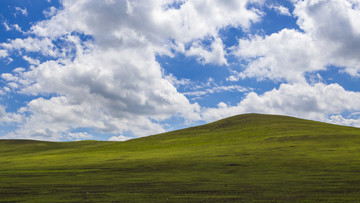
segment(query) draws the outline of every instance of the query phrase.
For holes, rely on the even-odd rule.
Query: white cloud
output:
[[[22,30],[22,28],[17,24],[10,24],[10,25],[6,23],[8,22],[4,21],[3,24],[7,32],[8,31],[15,29],[15,30],[24,34],[26,33]]]
[[[10,31],[12,28],[8,25],[6,21],[4,21],[3,24],[6,30],[6,31]]]
[[[356,127],[360,127],[360,118],[356,119],[350,118],[344,118],[343,116],[339,115],[331,115],[327,122],[328,122],[340,125],[352,126]]]
[[[165,79],[169,81],[170,83],[176,87],[182,86],[186,86],[191,84],[192,83],[190,79],[188,79],[184,78],[179,80],[179,79],[172,74],[171,73],[167,75],[165,75]]]
[[[1,47],[6,50],[11,51],[18,50],[16,51],[21,51],[23,50],[27,52],[38,52],[46,56],[51,56],[56,57],[62,55],[58,52],[62,50],[57,50],[57,49],[50,39],[46,38],[39,38],[30,37],[23,39],[17,38],[13,40],[11,40],[7,43],[1,43],[0,46]]]
[[[36,97],[20,110],[23,114],[29,115],[19,128],[6,136],[13,138],[25,137],[34,139],[59,140],[69,137],[76,139],[80,135],[70,134],[77,128],[89,128],[98,132],[120,134],[130,131],[134,136],[143,136],[165,131],[158,122],[173,116],[181,116],[187,121],[200,119],[200,107],[197,103],[191,104],[185,96],[177,91],[174,85],[182,85],[187,80],[175,80],[164,75],[159,64],[155,61],[157,53],[172,55],[174,46],[186,44],[192,46],[191,55],[202,58],[205,63],[227,64],[222,42],[217,36],[219,30],[227,26],[233,26],[248,29],[251,23],[259,21],[262,15],[260,11],[248,5],[250,1],[239,1],[233,0],[225,2],[218,0],[209,2],[204,0],[186,1],[178,8],[169,7],[173,2],[168,0],[136,1],[104,1],[90,0],[78,1],[64,0],[62,11],[51,8],[44,13],[49,19],[34,24],[28,32],[28,37],[23,39],[15,39],[0,45],[4,49],[9,52],[18,51],[30,63],[32,67],[10,74],[3,74],[2,77],[7,80],[7,90]],[[26,56],[30,52],[40,53],[45,56],[55,57],[55,59],[41,62]],[[205,50],[195,43],[206,38],[215,38],[209,50]],[[87,41],[82,41],[75,33],[80,33],[91,38]],[[42,98],[45,94],[48,98]]]
[[[0,58],[4,58],[8,56],[8,54],[6,50],[0,50]]]
[[[360,9],[358,1],[346,0],[325,0],[311,1],[308,0],[304,1],[299,1],[295,6],[294,14],[298,16],[298,25],[316,42],[316,46],[319,47],[322,53],[327,56],[326,60],[330,63],[337,66],[345,67],[345,70],[350,74],[354,76],[360,76],[359,72],[360,70],[360,61],[358,54],[360,51],[360,20]]]
[[[238,1],[232,0],[225,3],[219,0],[208,2],[204,0],[186,1],[178,8],[168,7],[174,2],[165,0],[154,0],[145,2],[137,1],[110,1],[100,2],[92,0],[86,1],[63,1],[64,10],[60,11],[49,20],[40,22],[31,28],[32,32],[39,36],[54,38],[68,34],[74,31],[94,36],[99,46],[106,47],[128,47],[140,46],[151,43],[156,48],[158,53],[163,52],[171,54],[163,48],[172,40],[176,44],[191,44],[199,40],[210,37],[215,38],[210,51],[204,49],[196,43],[192,44],[192,49],[187,52],[190,55],[199,57],[201,63],[227,64],[221,40],[217,36],[219,30],[227,26],[233,26],[248,29],[251,23],[259,21],[262,15],[260,11],[254,8],[248,9],[249,2],[254,1]]]
[[[40,64],[40,61],[37,59],[32,58],[28,56],[23,56],[23,59],[27,61],[29,64],[38,65]]]
[[[108,141],[125,141],[130,139],[131,138],[121,135],[117,136],[113,136],[108,139]]]
[[[279,88],[267,92],[262,95],[259,95],[254,92],[249,93],[242,101],[235,106],[228,106],[221,103],[218,108],[208,108],[202,115],[204,120],[211,121],[230,116],[245,113],[265,113],[287,115],[321,121],[338,123],[334,117],[348,111],[359,111],[360,96],[360,92],[347,91],[337,84],[326,85],[321,83],[314,84],[316,85],[300,84],[281,84]]]
[[[289,82],[305,82],[304,73],[320,70],[324,70],[329,65],[334,65],[345,69],[346,72],[353,76],[360,76],[360,61],[358,54],[360,51],[360,21],[354,19],[360,19],[360,9],[354,1],[342,0],[322,0],[314,1],[306,0],[304,1],[298,1],[295,5],[294,15],[298,18],[297,23],[303,31],[285,29],[267,36],[255,36],[248,39],[240,39],[238,47],[234,49],[234,55],[238,56],[240,60],[245,59],[249,62],[244,71],[235,74],[228,79],[232,81],[247,77],[254,77],[258,79],[285,80]]]
[[[0,124],[20,123],[21,122],[25,119],[24,118],[22,115],[16,113],[6,112],[6,110],[4,106],[2,105],[0,105]]]
[[[43,36],[52,36],[61,35],[74,30],[87,32],[85,33],[96,36],[99,40],[104,42],[105,38],[100,38],[114,36],[122,28],[126,28],[134,31],[152,41],[174,39],[181,42],[187,42],[210,35],[215,36],[220,28],[230,25],[247,29],[251,22],[259,21],[261,16],[261,12],[255,9],[247,9],[248,1],[239,1],[233,0],[225,2],[218,0],[208,2],[204,0],[189,1],[185,1],[179,9],[168,7],[174,2],[165,0],[154,0],[145,2],[139,1],[126,1],[100,2],[92,0],[75,2],[67,0],[63,2],[64,10],[59,13],[49,21],[43,21],[32,28],[36,34]],[[106,34],[102,30],[107,30]]]
[[[45,16],[45,17],[49,18],[55,15],[57,11],[57,9],[56,8],[52,6],[52,7],[49,8],[43,11],[43,13]]]
[[[211,45],[211,49],[209,50],[204,49],[204,46],[199,43],[200,42],[193,43],[190,49],[185,51],[185,55],[188,56],[198,56],[198,61],[203,64],[207,64],[210,63],[220,65],[228,65],[227,60],[225,56],[224,46],[221,39],[219,38],[215,38]]]
[[[3,73],[2,75],[1,73],[1,78],[2,78],[6,81],[13,81],[17,80],[17,77],[10,73]]]
[[[292,16],[290,12],[289,13],[289,9],[281,5],[276,5],[278,6],[272,5],[270,5],[269,8],[273,9],[278,13],[281,15]]]
[[[229,106],[224,103],[219,103],[218,108],[208,108],[201,115],[198,103],[191,103],[183,94],[192,95],[208,94],[224,91],[249,91],[238,85],[216,85],[210,80],[208,86],[195,87],[195,92],[179,93],[176,88],[181,85],[191,85],[192,81],[185,79],[178,79],[171,75],[165,75],[156,59],[156,55],[165,54],[172,56],[178,52],[198,58],[201,63],[228,64],[223,43],[218,34],[219,30],[231,26],[248,31],[252,22],[258,22],[264,14],[248,4],[261,1],[223,1],[219,0],[209,1],[203,0],[185,1],[177,8],[170,6],[174,1],[162,0],[140,1],[107,1],[87,0],[79,1],[63,0],[63,10],[49,9],[44,13],[49,19],[33,24],[25,39],[15,39],[1,44],[0,57],[6,57],[11,53],[16,51],[31,64],[28,68],[0,75],[8,83],[3,91],[31,95],[35,98],[19,110],[19,115],[29,115],[18,124],[19,128],[6,136],[13,138],[27,138],[49,140],[74,139],[86,139],[92,135],[75,130],[81,128],[88,128],[100,133],[111,133],[119,135],[129,131],[135,136],[144,136],[165,131],[159,122],[177,115],[188,120],[200,120],[200,115],[207,121],[241,113],[252,112],[284,114],[325,121],[351,122],[338,117],[344,111],[358,111],[359,93],[347,91],[337,84],[328,85],[320,84],[307,85],[303,73],[324,70],[328,64],[344,66],[346,71],[353,75],[357,75],[359,70],[359,30],[358,11],[359,7],[349,1],[300,1],[296,3],[294,13],[303,32],[286,29],[268,36],[253,36],[248,39],[240,39],[238,47],[232,53],[241,60],[245,59],[248,63],[243,72],[237,72],[228,78],[231,82],[247,77],[253,77],[258,79],[285,80],[290,82],[262,95],[251,92],[237,106]],[[47,61],[37,61],[30,57],[30,51],[54,58]],[[277,7],[273,9],[288,16],[286,8]],[[207,39],[213,39],[207,47],[202,42]],[[82,41],[77,33],[90,40]],[[342,4],[338,13],[333,9]],[[3,116],[4,120],[11,120],[9,116]],[[120,135],[111,139],[124,139]]]
[[[152,122],[144,116],[137,116],[135,115],[133,119],[113,117],[100,109],[95,109],[90,102],[86,104],[77,104],[70,101],[65,97],[53,97],[49,100],[41,98],[33,100],[27,106],[20,109],[20,113],[25,114],[31,114],[31,116],[27,117],[25,122],[20,123],[18,129],[5,136],[5,138],[24,138],[42,140],[49,140],[58,141],[64,139],[76,139],[91,138],[91,135],[81,137],[80,135],[87,135],[82,132],[76,133],[71,133],[71,130],[79,128],[86,128],[93,129],[100,133],[109,133],[118,134],[130,130],[137,136],[144,136],[157,133],[164,132],[161,126]]]
[[[23,8],[23,9],[19,7],[15,7],[15,9],[17,12],[18,13],[19,13],[25,16],[28,16],[28,13],[26,8]]]
[[[12,26],[15,30],[19,32],[24,33],[22,30],[22,28],[17,24],[13,24]]]
[[[93,137],[92,135],[86,132],[78,132],[76,133],[67,133],[69,139],[82,140],[88,139],[92,139]]]
[[[13,69],[13,71],[11,72],[18,73],[23,72],[27,69],[20,67]]]
[[[52,135],[46,138],[56,139],[60,132],[82,127],[93,128],[106,133],[121,133],[125,131],[130,131],[137,136],[142,136],[155,133],[164,132],[163,127],[149,119],[162,120],[174,115],[180,115],[188,119],[199,119],[196,111],[200,111],[198,105],[189,103],[185,96],[177,92],[176,88],[167,80],[162,77],[161,69],[152,57],[151,51],[133,50],[120,51],[114,50],[99,52],[95,51],[85,55],[78,55],[74,62],[54,61],[48,61],[31,70],[14,74],[2,74],[3,79],[16,82],[20,85],[18,92],[31,95],[42,95],[55,94],[64,95],[60,97],[54,97],[49,100],[41,99],[34,100],[29,103],[27,110],[31,115],[30,119],[23,126],[19,132],[15,132],[12,136],[20,136],[25,133],[29,135],[41,129],[49,129],[40,133],[36,133],[37,136],[44,135],[48,132]]]
[[[239,42],[238,49],[234,53],[237,57],[247,59],[249,63],[244,71],[233,75],[229,80],[236,80],[236,78],[254,77],[258,79],[263,79],[267,78],[273,80],[280,80],[285,79],[290,82],[305,82],[304,73],[324,69],[325,63],[323,59],[323,54],[318,48],[316,44],[311,37],[296,30],[283,29],[279,32],[266,37],[256,36],[249,39],[240,39]]]
[[[203,90],[199,90],[190,92],[185,92],[184,95],[191,96],[199,97],[201,96],[210,94],[223,92],[228,91],[242,92],[246,92],[250,90],[249,89],[238,85],[234,85],[222,86],[215,85],[215,86]]]

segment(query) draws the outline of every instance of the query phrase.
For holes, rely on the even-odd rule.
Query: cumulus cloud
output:
[[[32,58],[28,56],[23,56],[23,59],[29,63],[29,64],[38,65],[40,64],[40,60]]]
[[[178,114],[190,120],[199,118],[196,112],[200,109],[197,104],[191,104],[184,95],[178,93],[175,87],[167,80],[163,78],[159,64],[151,57],[155,57],[146,51],[141,55],[141,50],[123,51],[108,50],[100,52],[95,51],[85,55],[80,55],[72,62],[47,61],[29,71],[11,74],[2,74],[3,79],[15,82],[19,85],[18,92],[30,95],[37,95],[58,94],[64,96],[47,99],[39,99],[31,101],[26,109],[31,115],[30,119],[21,129],[31,135],[33,129],[46,129],[54,131],[51,136],[58,136],[60,132],[81,127],[93,128],[106,133],[121,133],[128,130],[138,137],[165,131],[160,125],[149,119],[162,120]],[[19,131],[11,136],[20,136],[25,133]]]
[[[129,130],[136,136],[144,136],[157,133],[164,132],[163,128],[159,125],[154,123],[144,116],[135,116],[131,119],[125,118],[117,118],[106,114],[99,109],[95,109],[91,104],[74,104],[68,101],[66,97],[53,97],[50,99],[39,98],[30,102],[27,106],[20,109],[20,113],[25,114],[31,114],[31,116],[27,117],[25,122],[19,123],[19,128],[5,136],[7,138],[24,138],[42,140],[50,140],[57,141],[65,139],[88,139],[93,137],[91,135],[87,134],[72,133],[71,130],[79,128],[85,128],[92,129],[99,133],[119,134]]]
[[[170,38],[180,42],[187,42],[207,36],[211,35],[216,36],[218,29],[229,25],[246,29],[250,26],[251,22],[259,21],[261,16],[261,12],[255,9],[248,9],[249,1],[239,1],[233,0],[225,2],[219,0],[208,2],[204,0],[188,1],[184,1],[179,8],[170,7],[174,1],[154,0],[145,2],[137,1],[106,1],[100,2],[92,0],[75,2],[67,0],[63,2],[64,10],[59,13],[50,20],[39,23],[32,28],[33,32],[41,36],[52,36],[61,35],[73,31],[85,31],[85,33],[96,36],[98,40],[104,41],[108,37],[119,36],[120,41],[124,34],[119,28],[127,28],[127,31],[134,31],[152,41],[162,41]],[[102,30],[107,30],[106,34]]]
[[[347,91],[344,88],[337,84],[333,84],[327,85],[322,83],[318,83],[314,85],[302,84],[281,84],[279,88],[260,95],[254,92],[249,93],[241,102],[234,106],[228,106],[223,103],[219,104],[218,108],[208,108],[202,115],[204,120],[211,121],[238,114],[255,112],[260,113],[265,113],[287,115],[321,121],[339,123],[335,118],[340,118],[339,115],[345,111],[359,111],[360,94],[359,92]]]
[[[324,69],[325,62],[323,59],[323,53],[318,48],[315,42],[311,37],[296,30],[288,29],[284,29],[279,32],[264,37],[260,36],[254,36],[249,39],[240,39],[239,42],[238,49],[233,53],[238,57],[248,60],[248,64],[243,72],[236,73],[233,75],[231,80],[248,77],[254,77],[258,79],[268,79],[280,81],[280,80],[284,79],[290,82],[305,82],[304,73]]]
[[[298,16],[298,24],[307,34],[313,38],[317,45],[321,50],[327,56],[326,60],[330,63],[337,66],[345,67],[346,72],[354,76],[359,76],[360,66],[360,61],[357,53],[360,53],[360,23],[358,19],[360,18],[360,7],[358,1],[348,0],[331,0],[333,1],[320,0],[315,2],[307,0],[308,1],[299,1],[295,6],[294,14]]]
[[[359,119],[349,118],[345,118],[341,115],[332,115],[328,118],[328,122],[336,124],[341,125],[351,126],[360,127],[360,119],[358,118]]]
[[[164,74],[155,59],[156,54],[171,54],[174,44],[189,44],[191,48],[187,52],[191,55],[200,58],[206,63],[226,64],[222,42],[217,36],[220,29],[230,25],[248,30],[251,23],[260,20],[262,13],[249,5],[250,1],[214,1],[205,3],[205,0],[185,1],[177,8],[171,6],[173,1],[154,0],[150,2],[134,1],[97,1],[93,0],[79,1],[64,0],[62,10],[50,9],[44,12],[49,19],[36,23],[31,27],[27,38],[11,40],[0,45],[5,50],[9,52],[30,53],[34,52],[55,58],[47,61],[39,61],[27,56],[22,57],[31,64],[31,68],[17,72],[3,74],[2,78],[7,81],[7,90],[36,97],[20,110],[29,117],[20,126],[7,137],[25,137],[39,139],[58,140],[68,136],[79,137],[71,133],[74,128],[89,128],[99,132],[119,134],[129,130],[137,137],[165,131],[158,122],[173,116],[180,116],[188,120],[199,120],[200,107],[197,103],[191,104],[185,96],[179,92]],[[195,43],[209,37],[215,38],[210,50],[203,49]],[[87,36],[88,40],[82,40],[79,35]]]
[[[108,139],[108,141],[125,141],[130,139],[131,138],[121,135],[119,136],[113,136]]]
[[[214,38],[216,39],[212,42],[210,50],[208,50],[204,49],[204,46],[198,43],[194,43],[189,50],[188,49],[185,53],[186,56],[196,56],[198,57],[198,61],[203,64],[207,64],[210,63],[220,65],[228,65],[227,60],[225,56],[224,46],[221,39],[219,38]]]
[[[6,50],[0,50],[0,58],[6,58],[4,57],[8,56],[8,54]]]
[[[102,47],[137,47],[147,44],[151,44],[154,48],[156,47],[158,53],[164,52],[170,54],[166,47],[170,43],[184,46],[184,44],[190,45],[190,50],[183,50],[189,55],[197,57],[202,63],[227,64],[221,40],[217,36],[220,29],[228,26],[232,26],[244,29],[248,29],[252,22],[258,22],[263,14],[257,9],[252,7],[248,8],[251,4],[263,1],[239,1],[233,0],[225,2],[218,0],[209,2],[204,0],[188,1],[184,1],[178,8],[172,7],[173,1],[155,0],[145,2],[137,1],[108,1],[100,2],[92,0],[87,1],[63,1],[64,10],[60,11],[49,20],[40,22],[31,28],[32,32],[39,36],[53,38],[75,32],[85,33],[94,37],[98,45]],[[199,46],[198,42],[207,37],[214,37],[215,39],[212,44],[210,50],[206,50]]]
[[[49,18],[55,15],[57,11],[58,10],[54,7],[51,7],[43,11],[43,13],[45,16],[45,17]]]
[[[156,60],[157,55],[173,55],[181,53],[188,57],[194,57],[203,64],[229,65],[227,58],[228,53],[219,34],[219,30],[229,27],[239,28],[245,31],[249,30],[252,23],[259,22],[264,14],[253,4],[263,4],[263,0],[229,1],[214,0],[172,1],[166,0],[134,1],[63,0],[61,9],[50,8],[43,12],[47,19],[33,24],[25,37],[11,40],[0,44],[0,57],[5,58],[14,53],[22,56],[31,65],[0,75],[6,84],[2,92],[31,95],[33,99],[15,113],[9,113],[0,109],[1,118],[5,122],[18,122],[18,129],[8,134],[8,138],[25,138],[49,140],[74,139],[89,139],[92,135],[77,130],[85,127],[99,133],[114,134],[113,140],[124,140],[123,133],[129,132],[136,136],[142,136],[164,132],[161,122],[174,116],[182,117],[187,121],[203,119],[208,121],[240,113],[253,112],[284,114],[325,121],[356,123],[339,116],[344,111],[358,111],[359,93],[345,90],[337,84],[326,85],[321,83],[307,84],[304,75],[308,72],[323,70],[330,64],[344,67],[345,71],[354,76],[359,74],[359,19],[359,5],[350,0],[314,1],[301,1],[295,2],[294,16],[298,18],[297,23],[302,30],[285,29],[267,36],[254,35],[248,38],[239,40],[239,45],[231,50],[231,54],[246,62],[245,70],[236,72],[228,78],[230,82],[248,77],[289,82],[273,90],[260,95],[254,92],[249,93],[237,106],[229,106],[222,102],[215,108],[208,108],[201,112],[202,108],[196,103],[191,103],[185,95],[199,96],[224,91],[232,91],[245,92],[251,90],[238,85],[211,85],[180,94],[175,87],[193,85],[190,80],[177,78],[170,74],[166,75]],[[284,15],[288,15],[289,11],[279,5],[272,8]],[[34,53],[45,57],[29,57]],[[4,23],[5,28],[17,29]],[[209,44],[203,42],[211,38]]]
[[[346,0],[333,0],[329,1],[325,0],[313,1],[306,0],[295,3],[294,15],[298,18],[297,23],[303,31],[285,29],[267,36],[254,36],[249,39],[240,39],[238,47],[232,52],[241,59],[246,59],[248,63],[243,72],[237,72],[228,79],[233,81],[247,77],[254,77],[258,79],[285,80],[289,82],[305,82],[304,73],[313,71],[324,70],[329,65],[334,65],[345,69],[346,72],[353,76],[359,76],[360,66],[360,61],[357,53],[360,51],[360,36],[359,21],[354,19],[360,19],[360,9],[357,2]]]
[[[281,15],[290,16],[292,16],[290,12],[289,13],[289,9],[281,5],[272,5],[268,6],[268,7],[274,10]]]
[[[72,139],[79,140],[90,139],[94,137],[90,134],[86,132],[81,132],[71,133],[72,132],[68,133],[68,139]]]
[[[41,38],[30,37],[23,39],[17,38],[13,40],[10,40],[10,42],[2,43],[0,45],[3,49],[10,51],[17,51],[34,52],[38,52],[46,56],[51,56],[55,57],[60,55],[59,51],[62,51],[57,49],[51,40],[47,38]]]
[[[0,124],[6,124],[15,123],[19,123],[23,121],[24,119],[24,117],[20,114],[15,113],[11,113],[7,112],[4,106],[2,105],[0,105]],[[0,94],[2,94],[1,92],[0,90]]]

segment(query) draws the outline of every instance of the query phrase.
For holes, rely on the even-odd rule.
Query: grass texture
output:
[[[25,140],[0,140],[0,202],[360,202],[360,129],[329,124],[283,116],[252,114],[243,114],[205,125],[122,142],[90,141],[66,142],[49,142]]]

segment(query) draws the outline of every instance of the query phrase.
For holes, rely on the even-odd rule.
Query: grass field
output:
[[[121,142],[82,141],[76,142],[47,142],[23,140],[0,140],[0,202],[360,202],[360,129],[334,125],[282,116],[247,114],[229,118],[205,125],[147,137]]]

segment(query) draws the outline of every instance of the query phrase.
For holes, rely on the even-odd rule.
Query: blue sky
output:
[[[71,1],[42,0],[24,1],[2,0],[0,6],[0,139],[30,139],[60,141],[91,139],[121,141],[206,123],[230,116],[245,113],[262,113],[286,115],[344,125],[360,127],[360,0],[287,0],[283,1],[253,0],[208,1],[204,0],[153,0],[147,1],[125,0],[93,0]]]

